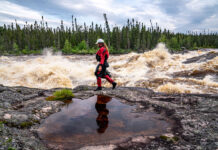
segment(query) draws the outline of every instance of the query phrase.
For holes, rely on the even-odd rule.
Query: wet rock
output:
[[[144,143],[148,142],[148,138],[143,136],[138,136],[140,137],[136,137],[132,138],[132,142]]]
[[[52,108],[53,107],[44,107],[43,109],[42,107],[42,112],[46,113],[50,111]]]
[[[16,87],[15,87],[12,89],[19,93],[23,95],[28,95],[29,96],[30,95],[37,94],[43,91],[45,90],[43,90],[34,88],[30,88],[18,86]]]
[[[215,149],[218,147],[214,144],[210,144],[210,143],[218,140],[217,132],[214,132],[214,129],[217,129],[215,121],[214,116],[218,117],[216,111],[213,111],[216,109],[217,105],[216,105],[218,97],[216,94],[173,94],[165,94],[150,92],[149,90],[137,88],[119,88],[115,90],[104,90],[96,93],[98,94],[102,94],[110,96],[118,97],[125,100],[133,102],[146,102],[146,105],[152,106],[154,110],[160,113],[164,112],[171,118],[175,118],[177,126],[173,130],[173,137],[168,137],[164,140],[160,138],[156,138],[152,140],[149,144],[137,144],[135,143],[119,145],[117,149],[180,149],[196,149],[199,145],[203,149],[207,149],[208,146],[211,149]],[[208,141],[202,142],[203,139],[211,139]],[[90,91],[86,91],[86,93]]]
[[[24,100],[29,100],[35,98],[39,96],[38,94],[30,94],[32,95],[28,95],[24,96]]]
[[[7,89],[7,87],[5,87],[2,85],[0,85],[0,92],[6,91]]]
[[[17,114],[13,114],[12,119],[13,117],[14,122],[18,123],[27,122],[29,117],[27,116],[29,115],[23,114],[19,114],[15,113]]]
[[[38,96],[45,96],[45,95],[44,91],[39,91],[38,94]]]
[[[89,146],[78,149],[80,150],[112,150],[116,148],[116,146],[114,145],[106,145],[102,146]]]
[[[3,102],[7,102],[11,104],[13,104],[18,103],[23,101],[24,97],[24,96],[18,93],[17,93],[10,91],[2,91],[4,92],[0,93],[0,101]]]
[[[216,57],[217,55],[218,57],[218,53],[214,51],[210,51],[212,52],[209,52],[206,54],[195,57],[190,58],[183,62],[183,63],[187,64],[192,63],[197,63],[204,62],[208,60],[210,60]]]
[[[79,85],[81,86],[78,86],[72,90],[74,91],[72,92],[76,93],[80,91],[85,91],[92,90],[96,89],[96,87],[92,87],[84,85]]]
[[[11,115],[9,114],[5,114],[3,118],[7,120],[11,119]]]
[[[204,78],[208,75],[214,76],[214,79],[213,79],[216,83],[217,76],[218,78],[217,73],[218,71],[216,66],[215,63],[213,65],[213,61],[210,59],[216,59],[214,58],[218,56],[218,52],[214,51],[212,51],[205,54],[195,57],[190,58],[183,62],[184,64],[195,63],[202,63],[200,66],[196,68],[189,70],[184,70],[176,72],[171,75],[174,77],[190,77],[199,79],[203,79]],[[201,62],[205,62],[203,63]]]
[[[7,109],[11,107],[11,104],[7,102],[4,102],[0,104],[0,107],[4,108],[8,108]]]
[[[135,111],[140,112],[149,109],[156,111],[157,113],[161,113],[174,120],[174,125],[173,129],[169,130],[169,134],[163,136],[162,138],[154,136],[144,137],[145,136],[134,137],[123,142],[111,145],[89,146],[81,149],[132,149],[155,150],[162,149],[166,150],[173,149],[171,150],[200,149],[218,149],[218,129],[217,125],[218,111],[217,112],[218,104],[218,94],[170,94],[156,93],[149,89],[133,87],[119,87],[113,90],[105,88],[101,91],[92,91],[97,87],[92,87],[83,85],[77,87],[72,90],[76,98],[81,99],[85,99],[94,95],[101,94],[121,99],[125,103],[130,103],[137,106]],[[22,149],[41,150],[47,149],[35,132],[38,128],[41,121],[50,115],[59,111],[63,107],[64,103],[59,101],[45,101],[46,96],[51,96],[56,89],[45,90],[20,87],[7,87],[0,85],[0,142],[7,144],[0,145],[0,149],[7,149],[10,147],[17,149]],[[207,59],[212,59],[213,56],[218,54],[210,54],[207,56],[202,56],[202,58],[196,58],[188,61],[200,62],[204,61],[203,57]]]
[[[0,149],[10,149],[8,148],[15,149],[25,149],[38,150],[38,149],[42,150],[46,150],[47,148],[41,143],[39,139],[35,137],[32,133],[25,129],[23,129],[11,128],[4,124],[0,123],[0,141],[2,144],[0,145]]]
[[[217,70],[213,70],[209,69],[208,70],[204,71],[206,70],[193,70],[195,71],[191,70],[188,70],[176,72],[171,75],[174,77],[191,77],[199,79],[202,79],[206,77],[204,76],[211,75],[217,78]]]

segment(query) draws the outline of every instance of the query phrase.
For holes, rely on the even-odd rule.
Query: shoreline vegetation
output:
[[[211,48],[218,48],[218,33],[208,31],[204,31],[201,33],[189,31],[185,33],[175,33],[167,29],[162,29],[156,22],[155,26],[150,19],[150,25],[149,27],[142,23],[134,19],[128,19],[126,25],[121,26],[113,25],[114,26],[109,25],[106,14],[103,14],[105,22],[104,28],[102,25],[91,23],[91,25],[86,25],[86,22],[82,25],[77,24],[77,19],[72,16],[72,27],[65,27],[62,19],[60,27],[53,28],[48,26],[42,15],[42,20],[38,23],[36,20],[33,25],[27,23],[22,27],[16,22],[9,25],[0,26],[0,55],[38,55],[42,54],[44,48],[52,48],[56,52],[60,51],[63,55],[80,54],[95,54],[97,49],[95,43],[97,38],[103,38],[107,43],[111,54],[124,54],[132,52],[141,53],[153,49],[160,42],[165,43],[170,52],[181,52],[185,50],[193,50]]]
[[[40,56],[44,55],[44,49],[41,50],[28,50],[28,52],[23,53],[22,51],[17,53],[0,53],[0,56],[12,57],[15,56]],[[49,53],[50,51],[53,54],[61,54],[63,56],[79,55],[83,56],[84,55],[95,55],[97,51],[97,48],[91,51],[85,50],[72,53],[62,53],[62,50],[54,50],[50,48],[48,48]],[[196,49],[189,49],[181,50],[177,51],[169,50],[169,53],[173,54],[177,54],[181,53],[182,54],[186,53],[190,51],[198,50],[202,51],[206,51],[210,49],[217,49],[215,48],[200,48]],[[113,52],[111,53],[110,51],[110,55],[114,55],[114,56],[118,55],[127,54],[133,52],[138,53],[138,54],[146,52],[146,51],[140,51],[140,52],[128,50],[123,50],[121,51]],[[46,47],[45,50],[47,50],[47,49]],[[150,50],[146,50],[148,51]]]

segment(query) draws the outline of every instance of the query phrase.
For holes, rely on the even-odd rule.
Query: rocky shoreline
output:
[[[92,91],[96,87],[84,86],[78,86],[72,90],[75,96],[75,98],[84,99],[88,98],[94,95],[104,95],[118,98],[128,103],[133,103],[142,109],[151,109],[158,113],[163,113],[168,118],[174,120],[174,127],[169,133],[159,137],[151,136],[147,137],[143,136],[135,138],[135,137],[128,139],[124,142],[118,143],[113,143],[107,146],[97,146],[103,149],[142,149],[155,150],[159,149],[164,150],[172,149],[183,150],[196,149],[201,150],[214,150],[218,149],[218,94],[170,94],[156,93],[149,89],[136,87],[120,87],[115,90],[105,88],[103,91],[97,92]],[[37,134],[37,130],[41,122],[50,115],[59,111],[63,108],[64,103],[60,101],[46,101],[45,98],[52,95],[52,94],[56,89],[47,90],[21,87],[8,87],[1,85],[0,86],[0,149],[28,149],[35,150],[33,149],[41,150],[48,149],[44,143],[40,139]],[[89,146],[81,149],[95,149],[95,146]]]

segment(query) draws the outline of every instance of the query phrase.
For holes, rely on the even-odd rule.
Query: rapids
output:
[[[146,87],[158,92],[175,93],[218,93],[218,56],[210,59],[188,63],[183,63],[188,59],[189,59],[210,53],[210,54],[214,54],[218,53],[218,49],[213,49],[192,51],[182,54],[170,54],[164,44],[161,43],[154,49],[141,54],[131,53],[117,56],[111,55],[108,61],[110,65],[108,70],[112,73],[112,77],[118,84],[118,86],[131,86]],[[72,88],[83,84],[96,86],[96,80],[94,73],[97,63],[94,55],[78,55],[64,56],[60,54],[52,54],[51,50],[46,49],[46,54],[39,56],[12,56],[8,57],[4,56],[0,56],[0,84],[7,86],[24,86],[34,88],[41,88],[46,89],[60,87],[65,87]],[[110,87],[111,85],[103,80],[103,86]]]

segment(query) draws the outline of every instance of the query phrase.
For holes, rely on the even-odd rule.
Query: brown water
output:
[[[170,93],[218,93],[218,56],[212,59],[199,62],[195,62],[187,64],[183,63],[185,61],[190,58],[210,53],[217,53],[218,49],[211,49],[203,51],[201,50],[193,51],[183,54],[170,54],[164,44],[160,44],[154,49],[141,54],[133,53],[117,56],[110,56],[109,61],[110,66],[109,69],[113,78],[118,84],[118,86],[131,86],[146,87],[154,90],[154,91]],[[0,84],[11,86],[22,86],[46,89],[60,87],[67,87],[72,88],[82,84],[96,86],[96,78],[94,75],[95,68],[97,64],[94,55],[78,56],[80,55],[67,56],[63,56],[59,54],[53,54],[47,50],[47,55],[31,57],[27,56],[21,57],[6,57],[4,56],[0,57]],[[111,85],[103,80],[103,86],[110,87]],[[179,72],[185,76],[173,76]],[[200,78],[198,76],[202,74],[205,74]]]
[[[38,130],[39,135],[42,140],[52,149],[74,149],[79,148],[85,146],[93,145],[106,144],[122,141],[128,139],[128,137],[132,137],[142,135],[151,136],[158,136],[162,134],[167,132],[170,128],[171,124],[165,121],[163,116],[159,114],[152,112],[147,112],[137,111],[136,106],[133,106],[122,103],[117,99],[99,95],[88,98],[90,99],[84,100],[74,99],[72,103],[65,106],[61,111],[50,116],[43,122]]]

